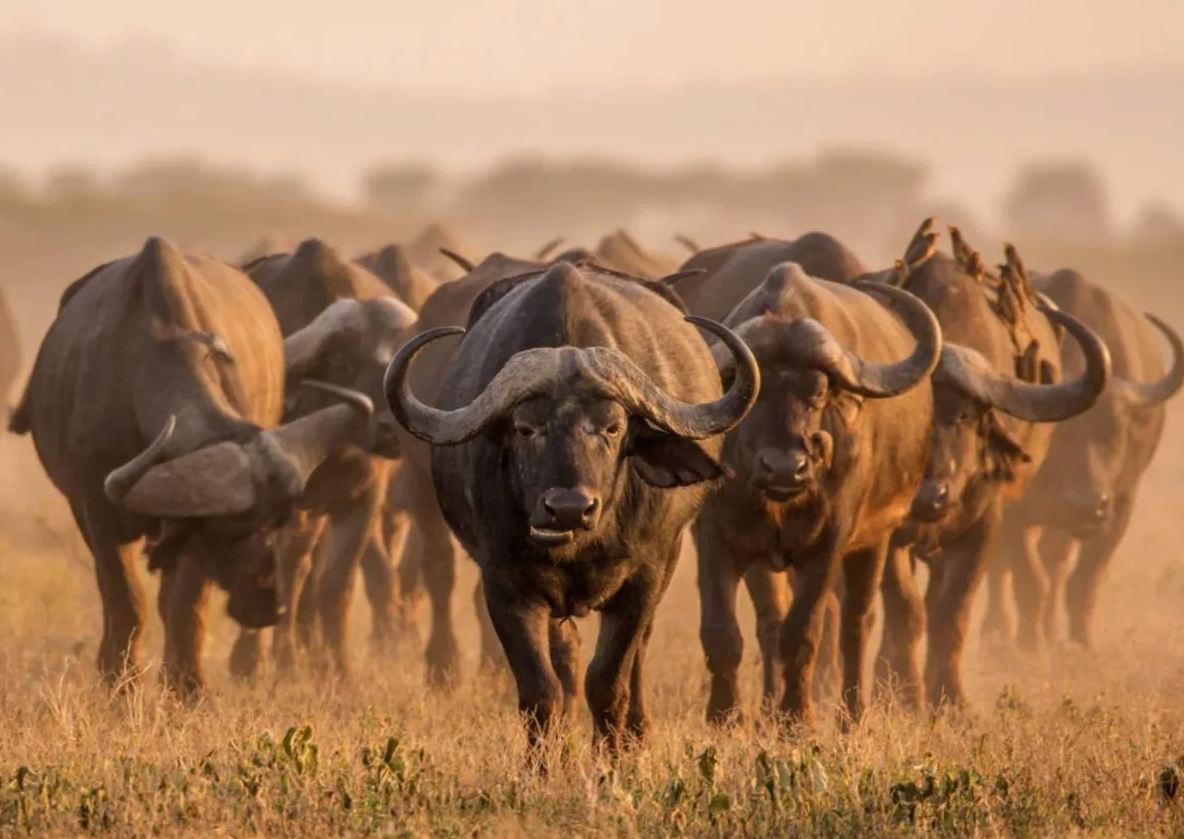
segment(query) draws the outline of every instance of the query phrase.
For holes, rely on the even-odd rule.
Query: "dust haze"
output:
[[[792,237],[814,228],[834,233],[872,265],[888,265],[926,215],[962,226],[992,264],[1012,240],[1033,268],[1073,267],[1184,330],[1184,4],[1169,0],[1120,3],[1012,0],[968,4],[848,2],[806,9],[769,0],[709,2],[345,2],[328,5],[209,0],[185,15],[142,0],[3,0],[0,11],[0,287],[16,317],[21,372],[6,401],[14,404],[65,286],[99,264],[135,252],[150,234],[230,260],[318,235],[351,256],[443,224],[473,258],[497,249],[524,255],[556,235],[588,248],[619,227],[675,263],[686,257],[680,234],[706,246],[757,234]],[[393,726],[459,778],[460,788],[504,791],[505,740],[518,737],[511,690],[481,685],[437,703],[422,687],[420,651],[403,649],[397,666],[369,656],[365,598],[356,597],[350,626],[362,678],[355,686],[237,686],[224,671],[235,627],[219,613],[205,655],[218,699],[170,740],[168,710],[143,710],[127,726],[99,699],[91,670],[102,621],[88,553],[27,439],[5,435],[0,444],[0,560],[9,576],[0,593],[0,712],[29,722],[0,749],[0,773],[28,764],[100,765],[101,737],[143,760],[179,765],[206,752],[236,761],[215,731],[223,719],[241,741],[309,718],[343,756],[375,727]],[[1184,822],[1131,792],[1165,765],[1182,759],[1184,539],[1184,419],[1175,402],[1161,448],[1141,487],[1134,522],[1103,587],[1097,649],[1088,653],[1060,644],[1033,656],[978,643],[979,603],[967,656],[969,689],[985,720],[981,729],[926,729],[879,709],[875,725],[848,740],[828,727],[822,737],[832,766],[877,766],[885,786],[929,755],[953,771],[975,761],[970,738],[990,738],[983,767],[1021,766],[1051,832],[1075,795],[1095,794],[1096,813],[1071,822],[1080,831],[1165,836]],[[701,723],[705,693],[693,551],[687,550],[657,620],[651,711],[661,726],[657,751],[671,766],[714,742],[738,762],[755,760],[768,735],[718,734]],[[574,823],[589,831],[608,807],[618,827],[658,836],[672,825],[605,799],[592,781],[566,779],[563,804],[551,811],[546,786],[527,786],[535,804],[506,806],[495,819],[507,835],[558,835]],[[453,608],[464,632],[466,680],[477,682],[472,565],[465,560]],[[746,698],[755,705],[757,667],[751,608],[744,602]],[[1105,717],[1104,736],[1064,717],[1067,702]],[[1069,781],[1040,764],[1042,750],[1082,773]],[[421,803],[405,805],[421,831],[438,830]],[[68,744],[64,758],[43,750],[37,733]],[[226,814],[212,805],[202,812],[216,825]],[[145,648],[159,655],[159,626]],[[475,704],[490,708],[487,730]]]

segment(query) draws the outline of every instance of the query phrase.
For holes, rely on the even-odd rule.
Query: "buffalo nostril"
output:
[[[549,493],[542,499],[542,507],[550,523],[558,529],[567,530],[588,526],[599,505],[599,500],[585,493],[567,490]]]

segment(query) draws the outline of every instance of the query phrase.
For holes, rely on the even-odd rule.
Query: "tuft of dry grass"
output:
[[[469,611],[472,569],[463,569],[454,609],[470,649],[464,678],[452,692],[426,689],[418,650],[407,649],[381,656],[366,650],[368,616],[360,596],[353,620],[355,674],[347,684],[331,683],[306,673],[281,683],[269,672],[251,686],[232,683],[225,666],[235,630],[216,601],[207,653],[212,692],[196,709],[182,709],[158,692],[154,670],[142,690],[114,700],[95,684],[93,670],[100,615],[90,562],[58,515],[52,526],[24,513],[0,538],[0,835],[53,836],[672,836],[1179,836],[1184,834],[1184,623],[1184,569],[1177,552],[1184,489],[1174,479],[1184,464],[1184,447],[1168,445],[1144,489],[1138,519],[1114,567],[1102,603],[1099,650],[1089,653],[1058,645],[1034,657],[972,645],[967,657],[974,712],[959,717],[915,718],[881,700],[855,731],[842,735],[831,721],[797,738],[782,737],[760,720],[723,731],[705,724],[705,674],[699,642],[693,559],[688,552],[662,608],[648,666],[653,736],[648,746],[610,765],[590,749],[590,722],[584,708],[548,775],[530,771],[509,682],[476,677],[476,628]],[[746,697],[755,706],[758,668],[751,631],[746,644]],[[144,650],[159,657],[161,634],[153,621]],[[595,636],[595,621],[582,626],[587,653]]]

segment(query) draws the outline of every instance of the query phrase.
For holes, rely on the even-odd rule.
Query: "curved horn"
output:
[[[684,246],[691,254],[698,254],[701,250],[700,245],[692,239],[682,234],[676,234],[673,238],[680,244]]]
[[[300,376],[313,365],[323,350],[325,343],[332,335],[345,330],[359,328],[362,315],[362,304],[354,298],[344,298],[336,301],[326,308],[308,325],[284,338],[285,374],[290,377]]]
[[[361,392],[313,380],[303,380],[303,385],[337,396],[346,404],[330,406],[265,432],[259,436],[266,438],[265,445],[274,442],[275,454],[281,453],[292,469],[288,490],[293,496],[303,491],[303,484],[321,463],[335,451],[355,439],[358,432],[366,428],[374,410],[373,402]]]
[[[104,480],[104,493],[111,502],[118,506],[122,506],[129,492],[146,472],[158,463],[175,430],[177,422],[175,414],[170,416],[152,443],[128,462],[110,472]]]
[[[552,347],[528,349],[513,355],[470,405],[454,410],[441,410],[424,405],[411,393],[406,378],[411,360],[431,341],[465,332],[460,327],[442,327],[424,332],[409,341],[396,354],[385,376],[384,387],[388,404],[397,421],[412,434],[434,445],[455,445],[473,438],[495,419],[505,415],[517,402],[547,391],[556,380],[577,372],[635,413],[670,433],[698,440],[725,432],[740,422],[756,400],[760,381],[759,366],[742,339],[726,327],[706,319],[688,316],[687,320],[718,336],[731,351],[741,372],[721,399],[703,404],[684,403],[666,394],[632,360],[615,349],[603,348]]]
[[[535,260],[541,261],[545,259],[557,248],[565,242],[565,237],[556,237],[545,244],[537,250],[534,256]],[[467,270],[472,270],[472,266]]]
[[[895,304],[906,326],[918,340],[914,349],[907,359],[891,364],[880,364],[867,361],[850,352],[845,353],[852,367],[851,382],[841,382],[844,388],[867,398],[886,398],[899,395],[910,390],[930,375],[939,363],[943,344],[943,336],[939,321],[927,305],[916,296],[900,288],[870,281],[856,281],[854,286],[865,292],[875,292]]]
[[[1140,408],[1149,408],[1162,404],[1175,395],[1184,385],[1184,342],[1170,326],[1155,316],[1148,313],[1144,316],[1164,335],[1172,349],[1173,359],[1171,368],[1164,377],[1153,383],[1136,383],[1114,376],[1111,386],[1123,400],[1133,407]]]
[[[130,461],[110,473],[104,483],[105,492],[114,503],[143,515],[164,518],[191,518],[239,515],[259,506],[261,492],[266,500],[276,496],[288,500],[300,495],[311,472],[334,450],[353,438],[361,415],[368,421],[373,406],[360,394],[349,395],[350,405],[335,405],[275,429],[261,432],[248,442],[223,441],[157,464],[176,422],[171,419],[154,443]],[[323,389],[336,393],[342,390],[328,386]]]
[[[433,408],[421,402],[412,394],[406,379],[412,361],[425,346],[433,341],[452,335],[464,335],[466,330],[460,327],[446,326],[427,330],[414,336],[401,347],[392,359],[384,375],[383,389],[388,406],[398,423],[414,436],[431,443],[438,439],[447,439],[450,435],[441,430],[451,413]]]
[[[1091,330],[1078,320],[1061,311],[1041,305],[1041,310],[1053,324],[1064,327],[1080,345],[1086,360],[1086,371],[1072,382],[1048,385],[1034,384],[999,374],[981,354],[969,348],[948,344],[944,347],[938,375],[948,380],[973,399],[1026,422],[1060,422],[1082,413],[1094,405],[1109,380],[1111,372],[1110,353],[1104,342]]]
[[[475,267],[472,262],[459,254],[447,248],[440,248],[439,252],[446,257],[455,263],[467,272],[471,272]]]

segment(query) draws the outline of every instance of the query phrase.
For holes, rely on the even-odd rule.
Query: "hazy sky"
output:
[[[557,0],[199,0],[0,0],[0,33],[26,27],[51,30],[103,46],[139,37],[160,41],[183,55],[387,85],[511,92],[570,86],[608,88],[630,83],[665,85],[693,81],[832,76],[864,71],[906,74],[955,70],[1013,76],[1072,74],[1096,70],[1183,64],[1184,0],[809,0]]]

